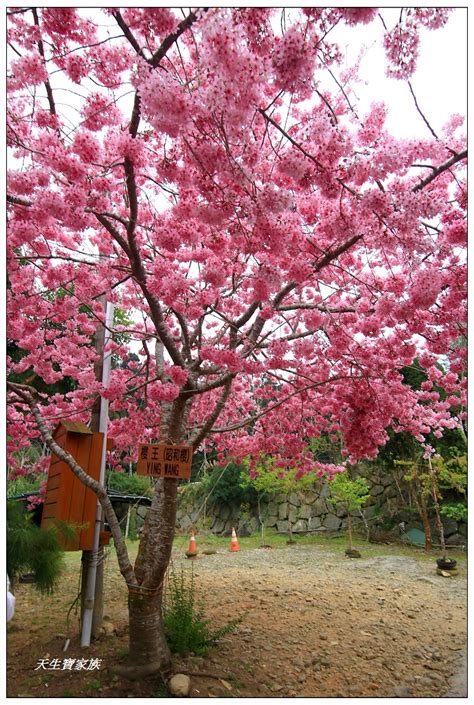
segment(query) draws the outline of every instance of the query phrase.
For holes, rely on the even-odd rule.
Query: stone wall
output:
[[[313,490],[292,493],[288,496],[283,494],[276,494],[266,503],[262,503],[261,516],[265,527],[286,533],[291,529],[293,533],[337,532],[347,527],[347,516],[343,509],[336,509],[329,500],[330,490],[326,482],[321,481]],[[364,508],[365,519],[369,526],[375,530],[381,526],[390,523],[395,527],[394,531],[398,534],[398,523],[404,520],[406,530],[413,528],[423,529],[416,511],[409,511],[405,509],[409,501],[406,484],[402,478],[402,474],[391,474],[384,471],[360,466],[357,474],[365,476],[368,482],[370,495]],[[219,535],[229,535],[233,526],[241,536],[258,531],[261,526],[256,511],[243,515],[237,507],[231,507],[225,504],[218,506],[209,505],[206,510],[206,528]],[[199,524],[198,509],[183,501],[178,500],[177,529],[185,532]],[[451,519],[443,518],[447,545],[461,545],[467,542],[467,529],[465,523],[458,523]],[[357,511],[352,513],[354,526],[358,524],[364,529],[365,525],[360,513]],[[432,522],[433,536],[437,536],[433,517]]]

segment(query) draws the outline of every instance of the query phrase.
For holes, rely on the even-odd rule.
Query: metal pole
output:
[[[97,502],[96,518],[93,542],[93,547],[91,553],[92,561],[88,569],[81,635],[81,646],[86,647],[90,645],[93,614],[94,609],[95,591],[99,546],[100,534],[102,522],[102,506]],[[108,418],[108,400],[101,398],[100,411],[99,431],[103,433],[103,441],[99,481],[101,485],[105,485],[105,473]],[[110,329],[112,328],[114,311],[114,305],[107,301],[106,306],[106,313],[104,345],[104,350],[111,337]],[[103,359],[102,382],[104,387],[108,387],[111,363],[111,353],[104,354]]]

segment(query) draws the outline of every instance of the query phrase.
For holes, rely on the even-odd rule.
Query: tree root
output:
[[[214,674],[209,672],[201,671],[194,671],[178,669],[180,670],[176,672],[186,675],[192,676],[212,678],[218,680],[223,680],[222,676]]]

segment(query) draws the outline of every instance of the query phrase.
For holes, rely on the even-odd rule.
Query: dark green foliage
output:
[[[171,652],[183,655],[191,652],[198,655],[203,655],[222,637],[232,632],[242,620],[238,619],[231,620],[225,626],[213,631],[210,626],[210,620],[205,618],[204,609],[197,599],[193,571],[187,577],[183,569],[178,576],[174,571],[170,571],[164,611],[164,624],[166,638]]]
[[[209,495],[209,504],[226,504],[230,506],[239,506],[243,504],[248,504],[255,506],[257,502],[257,494],[253,486],[249,485],[243,485],[241,476],[242,466],[238,465],[234,463],[230,463],[223,472],[222,466],[214,466],[210,472],[204,474],[201,478],[202,491],[205,497]]]
[[[35,587],[43,593],[52,593],[56,587],[63,567],[64,557],[64,552],[60,544],[60,537],[73,538],[75,534],[74,529],[63,522],[58,522],[47,529],[41,529],[33,523],[31,513],[26,512],[21,504],[17,502],[7,502],[7,570],[12,586],[20,576],[27,573],[34,573],[36,577]]]
[[[342,460],[341,451],[341,438],[339,442],[335,442],[330,439],[328,434],[323,434],[320,436],[309,439],[309,447],[313,454],[314,459],[322,463],[327,463],[340,464]]]
[[[108,488],[121,492],[125,495],[144,496],[152,497],[152,489],[149,478],[141,475],[115,472],[111,470],[107,475],[107,479],[106,483]]]

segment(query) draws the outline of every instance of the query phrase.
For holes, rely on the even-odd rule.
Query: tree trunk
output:
[[[129,660],[130,674],[137,678],[143,677],[150,674],[159,673],[165,678],[169,675],[171,668],[171,658],[170,651],[165,639],[162,612],[162,594],[163,590],[162,585],[155,593],[139,588],[130,588],[128,597],[129,619]]]
[[[131,678],[140,678],[157,672],[165,679],[169,676],[171,667],[170,651],[166,643],[162,611],[162,596],[174,538],[176,513],[177,481],[169,478],[157,480],[155,494],[144,523],[138,553],[135,564],[135,573],[139,586],[129,586],[129,664],[115,670],[122,675]]]
[[[429,522],[428,511],[425,497],[424,497],[420,491],[419,499],[416,500],[418,511],[423,525],[425,536],[425,551],[428,552],[432,550],[431,528]]]
[[[257,497],[257,506],[258,516],[261,527],[261,544],[262,548],[265,544],[264,531],[264,520],[261,513],[261,498],[259,494]]]
[[[432,489],[432,496],[435,513],[435,519],[438,532],[443,555],[443,559],[446,559],[446,546],[444,532],[444,527],[441,519],[439,501],[437,486],[437,481],[436,470],[434,469],[430,457],[428,460],[429,464]]]
[[[349,547],[348,545],[349,550],[353,551],[352,532],[352,519],[350,513],[348,513],[347,518],[347,523],[348,537]]]
[[[134,572],[138,585],[129,587],[129,665],[115,670],[124,675],[135,679],[158,672],[165,679],[170,675],[171,665],[170,652],[166,642],[162,610],[162,599],[168,566],[170,561],[175,531],[177,500],[177,479],[160,478],[155,482],[154,495],[143,525],[139,547],[134,567]],[[185,400],[178,399],[172,405],[163,403],[160,427],[160,438],[163,442],[178,443],[185,437],[184,430],[190,406]]]

